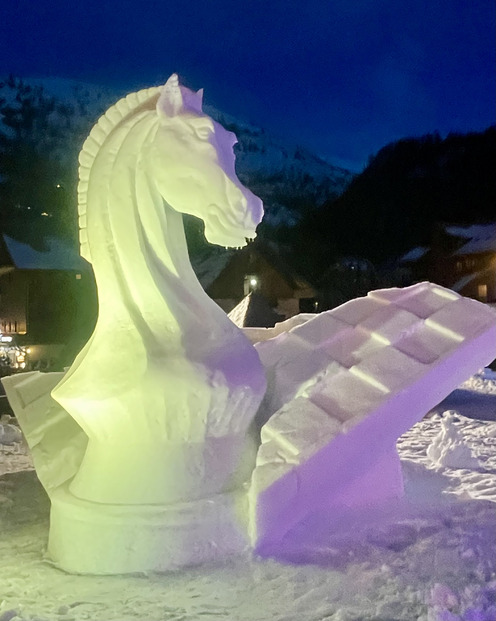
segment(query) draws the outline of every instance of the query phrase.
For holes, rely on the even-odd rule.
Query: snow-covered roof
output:
[[[18,241],[4,234],[3,238],[15,267],[22,269],[63,270],[83,270],[88,269],[88,264],[69,244],[55,237],[51,237],[46,240],[47,250],[45,251],[36,250],[29,245]]]
[[[459,292],[467,285],[479,276],[481,275],[481,272],[477,272],[469,274],[468,274],[464,276],[455,283],[450,287],[453,291],[458,292]]]
[[[491,268],[487,268],[471,273],[467,274],[459,279],[459,280],[450,287],[453,290],[460,293],[465,286],[471,282],[475,280],[480,278],[482,282],[487,281],[487,277],[492,278],[492,272]]]
[[[277,314],[275,310],[271,308],[270,304],[264,296],[259,293],[251,292],[241,300],[238,304],[228,315],[231,320],[239,327],[249,327],[270,328],[282,320],[284,316]]]
[[[496,222],[489,224],[471,225],[466,227],[454,226],[447,226],[445,230],[450,235],[468,240],[453,254],[457,255],[474,254],[489,252],[496,252]]]
[[[244,326],[245,319],[247,314],[250,302],[251,296],[251,292],[241,300],[228,314],[228,316],[234,324],[240,328]]]
[[[412,249],[402,256],[399,260],[400,263],[406,263],[416,261],[423,257],[428,251],[428,248],[419,246]]]

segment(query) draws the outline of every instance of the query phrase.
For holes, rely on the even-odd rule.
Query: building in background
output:
[[[454,290],[462,295],[476,299],[482,302],[496,303],[496,223],[465,226],[446,225],[442,228],[434,242],[432,249],[433,275],[437,282]]]
[[[487,303],[496,303],[496,222],[487,224],[461,225],[439,224],[435,228],[431,244],[428,248],[416,248],[405,255],[398,261],[398,273],[404,281],[398,284],[406,285],[423,280],[428,280],[449,288],[462,295]]]
[[[251,299],[258,307],[266,306],[264,316],[269,317],[271,310],[273,319],[283,320],[302,312],[316,312],[318,307],[316,290],[306,281],[295,273],[281,257],[276,246],[263,241],[256,240],[241,250],[222,252],[203,261],[194,261],[193,266],[201,284],[207,293],[228,314],[240,301],[251,293],[256,294]]]
[[[14,367],[45,369],[59,367],[69,364],[90,335],[95,323],[97,310],[96,290],[91,266],[68,244],[58,238],[48,238],[45,250],[37,250],[6,235],[0,235],[0,346],[3,350],[4,363],[8,362],[4,356],[8,356]]]

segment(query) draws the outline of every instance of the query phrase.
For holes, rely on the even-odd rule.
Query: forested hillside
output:
[[[46,235],[56,235],[76,240],[76,207],[77,155],[86,136],[99,116],[123,95],[98,86],[53,78],[41,81],[23,80],[12,76],[0,82],[0,232],[42,248]],[[259,233],[273,239],[283,226],[291,226],[324,202],[341,194],[353,176],[349,171],[332,165],[304,149],[272,137],[262,129],[241,121],[207,106],[207,113],[237,135],[238,143],[235,147],[237,172],[242,182],[263,199],[265,207],[265,217]],[[195,253],[207,250],[201,222],[188,218],[185,223],[191,252]]]
[[[75,204],[77,169],[77,150],[82,140],[82,133],[87,128],[81,116],[76,114],[73,107],[50,96],[39,86],[32,86],[13,76],[0,83],[0,231],[42,249],[46,236],[53,235],[75,240],[76,226]]]
[[[295,236],[297,247],[300,240],[314,239],[309,268],[317,272],[337,257],[352,255],[369,259],[377,263],[402,254],[414,246],[429,243],[434,222],[476,223],[496,220],[496,125],[483,132],[463,135],[450,135],[444,139],[435,134],[417,138],[402,139],[383,148],[372,159],[364,171],[353,180],[341,196],[324,204],[322,208],[305,219]]]

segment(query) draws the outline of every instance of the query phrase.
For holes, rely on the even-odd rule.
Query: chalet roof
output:
[[[467,241],[453,253],[456,255],[460,255],[475,254],[489,252],[496,252],[496,223],[472,225],[466,227],[456,226],[446,226],[445,232],[454,237],[458,237]]]
[[[14,267],[21,269],[60,270],[88,270],[88,264],[75,250],[71,245],[64,241],[54,237],[47,238],[46,242],[47,250],[43,251],[34,249],[29,245],[18,241],[4,234],[2,236]]]
[[[239,327],[260,327],[267,328],[272,327],[278,322],[283,320],[284,316],[277,314],[270,306],[264,296],[256,292],[252,292],[246,296],[239,303],[228,315],[231,320]]]
[[[460,292],[463,288],[475,279],[481,275],[481,272],[473,272],[475,273],[468,274],[464,276],[455,283],[449,287],[456,292]]]
[[[281,247],[275,242],[258,238],[253,243],[252,247],[257,253],[276,269],[292,289],[301,289],[312,288],[312,285],[292,267],[281,253]],[[247,246],[248,250],[251,247]]]
[[[254,241],[240,250],[220,250],[214,254],[206,257],[193,257],[191,261],[194,270],[198,279],[206,291],[229,266],[232,260],[241,257],[249,263],[251,257],[256,255],[263,259],[274,268],[292,289],[301,289],[310,288],[311,286],[305,279],[297,274],[290,267],[285,259],[281,255],[278,245],[258,238]]]
[[[479,270],[472,273],[467,274],[459,279],[457,282],[450,286],[451,289],[459,293],[460,293],[465,286],[474,281],[481,279],[486,282],[488,281],[488,277],[491,278],[493,277],[493,271],[491,267],[486,267],[485,269]]]

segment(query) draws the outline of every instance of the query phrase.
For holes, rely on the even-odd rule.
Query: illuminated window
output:
[[[478,285],[478,296],[479,300],[484,301],[488,300],[487,299],[487,284],[482,284]]]

